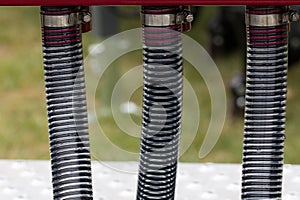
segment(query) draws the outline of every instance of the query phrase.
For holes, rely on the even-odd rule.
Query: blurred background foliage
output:
[[[0,7],[0,23],[2,27],[0,33],[0,127],[0,159],[49,159],[47,123],[44,82],[39,7]],[[236,50],[229,53],[219,55],[214,60],[220,71],[227,91],[227,107],[228,111],[226,121],[221,135],[216,145],[209,155],[203,159],[199,159],[198,154],[210,120],[210,97],[206,86],[200,74],[186,62],[184,72],[185,76],[190,82],[198,98],[200,110],[200,119],[198,132],[194,139],[184,137],[184,131],[182,138],[193,141],[185,153],[180,157],[180,161],[189,162],[227,162],[240,163],[242,157],[243,123],[242,115],[232,118],[231,109],[232,95],[230,91],[229,84],[233,76],[242,72],[245,66],[241,48]],[[118,128],[111,113],[108,97],[116,81],[125,73],[134,67],[142,64],[142,51],[134,51],[117,59],[105,72],[98,84],[95,102],[98,121],[110,142],[106,143],[104,138],[92,137],[92,152],[96,159],[107,160],[137,160],[139,151],[139,138],[130,136]],[[300,120],[297,115],[300,111],[298,104],[300,98],[299,79],[300,70],[299,63],[294,63],[292,68],[289,72],[288,86],[287,121],[285,153],[285,163],[300,163],[300,157],[298,156],[300,137],[297,130],[300,130]],[[219,11],[220,7],[203,7],[193,25],[193,29],[187,34],[198,42],[209,51],[211,41],[208,29],[208,23]],[[140,27],[140,20],[138,15],[139,7],[121,7],[120,10],[124,13],[132,13],[131,17],[118,16],[118,32]],[[103,39],[90,32],[83,35],[84,55],[87,56],[91,45],[99,44]],[[140,109],[142,104],[142,89],[138,88],[133,94],[130,100]],[[122,149],[126,152],[132,152],[133,155],[117,154],[112,150],[112,146]],[[132,119],[139,125],[141,124],[141,110],[139,114],[131,115]],[[198,122],[190,120],[187,125]],[[86,64],[86,71],[90,67]],[[94,102],[90,99],[89,103]]]

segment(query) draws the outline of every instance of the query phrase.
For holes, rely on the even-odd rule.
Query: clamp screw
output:
[[[83,12],[82,15],[82,21],[83,23],[87,23],[91,21],[91,14],[88,12]]]
[[[290,21],[295,22],[299,21],[300,17],[298,13],[296,11],[292,10],[291,11],[289,17]]]
[[[192,22],[194,19],[193,14],[189,13],[188,13],[185,18],[186,22]]]

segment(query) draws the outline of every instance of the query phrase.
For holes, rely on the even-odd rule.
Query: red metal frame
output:
[[[243,0],[186,0],[0,0],[0,5],[5,6],[48,6],[53,5],[57,6],[76,5],[107,5],[300,5],[300,0]]]

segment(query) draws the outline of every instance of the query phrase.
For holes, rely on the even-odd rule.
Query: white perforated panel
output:
[[[215,200],[236,200],[240,199],[241,166],[236,164],[194,164],[180,163],[178,170],[176,200],[207,200]],[[19,200],[47,200],[52,198],[50,161],[28,161],[0,160],[0,199]],[[137,182],[137,163],[133,162],[92,162],[93,171],[94,200],[113,200],[118,199],[127,200],[131,200],[135,199],[135,195]],[[284,185],[283,200],[300,200],[300,166],[296,165],[285,165],[284,170]]]

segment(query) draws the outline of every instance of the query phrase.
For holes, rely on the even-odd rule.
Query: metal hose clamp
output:
[[[89,23],[91,20],[91,15],[89,11],[84,8],[85,9],[78,10],[78,12],[68,13],[69,14],[56,15],[52,15],[42,14],[41,17],[42,26],[56,28],[61,27],[65,27],[76,26],[74,25]]]
[[[246,25],[249,26],[267,27],[268,26],[277,26],[287,24],[291,22],[294,22],[299,20],[299,15],[296,11],[292,10],[290,10],[286,12],[281,14],[266,14],[262,15],[256,14],[252,14],[246,13],[245,17]]]
[[[161,27],[162,26],[172,26],[178,24],[176,17],[177,18],[176,14],[144,14],[143,12],[142,16],[143,24],[147,26]]]
[[[185,32],[190,30],[191,27],[190,24],[193,20],[193,15],[190,10],[188,6],[182,6],[182,7],[181,11],[177,13],[163,14],[156,14],[142,13],[142,24],[146,26],[157,27],[164,27],[177,25],[181,25],[181,32]]]
[[[48,27],[68,27],[73,26],[79,24],[79,13],[69,13],[71,14],[59,15],[42,15],[42,25]]]

